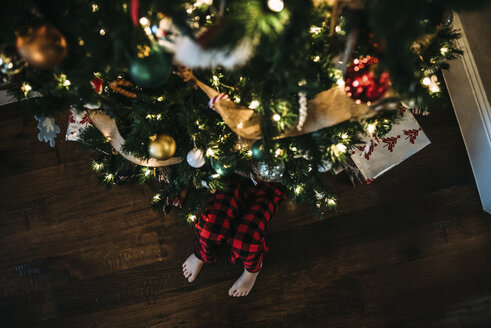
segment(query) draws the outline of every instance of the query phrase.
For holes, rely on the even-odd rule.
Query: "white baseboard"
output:
[[[491,214],[491,107],[480,74],[459,16],[456,12],[454,18],[453,23],[455,28],[462,34],[462,37],[457,43],[460,49],[464,51],[464,55],[460,58],[451,62],[451,68],[443,73],[463,138],[465,144],[484,210]]]

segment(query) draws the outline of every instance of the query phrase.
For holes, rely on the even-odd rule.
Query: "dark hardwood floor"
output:
[[[419,118],[420,122],[433,143],[370,185],[352,186],[344,175],[325,176],[340,198],[340,209],[321,222],[304,209],[285,204],[274,220],[269,236],[271,251],[266,255],[264,267],[250,296],[238,299],[229,297],[226,292],[241,272],[241,267],[227,264],[222,257],[217,265],[204,267],[197,281],[190,285],[181,275],[181,264],[192,250],[193,227],[180,222],[174,213],[166,217],[148,207],[153,193],[149,188],[136,185],[113,186],[110,190],[98,185],[96,176],[90,172],[88,157],[60,136],[54,149],[37,141],[36,120],[22,114],[18,103],[0,108],[0,327],[341,327],[439,327],[444,328],[491,327],[491,216],[483,212],[456,120],[450,105],[444,104],[428,118]],[[67,117],[61,115],[56,119],[63,131]]]

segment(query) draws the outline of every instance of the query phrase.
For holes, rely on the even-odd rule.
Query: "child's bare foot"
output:
[[[193,252],[182,265],[183,269],[183,273],[186,278],[187,278],[189,282],[193,282],[195,280],[199,273],[204,263],[204,262],[197,258]]]
[[[235,297],[247,296],[255,284],[256,278],[259,272],[251,273],[244,269],[244,271],[240,277],[235,281],[233,285],[229,290],[229,295]]]

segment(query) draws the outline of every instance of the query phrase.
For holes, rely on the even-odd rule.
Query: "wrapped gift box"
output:
[[[393,125],[391,131],[382,138],[378,138],[373,135],[362,136],[362,140],[366,143],[357,147],[351,154],[351,158],[358,168],[366,183],[371,183],[381,175],[419,151],[431,143],[414,117],[410,110],[403,108],[400,110],[401,120],[397,123]]]

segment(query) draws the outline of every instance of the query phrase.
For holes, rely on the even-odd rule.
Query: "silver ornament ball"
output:
[[[189,165],[194,168],[198,168],[202,167],[205,163],[205,159],[203,153],[200,149],[197,148],[193,148],[193,149],[189,151],[186,157],[186,159]]]

